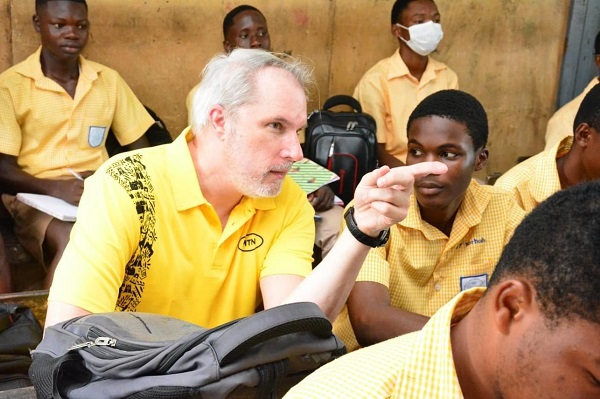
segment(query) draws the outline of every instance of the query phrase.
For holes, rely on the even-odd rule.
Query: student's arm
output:
[[[334,194],[332,189],[327,185],[318,189],[313,193],[309,194],[308,198],[315,211],[319,212],[323,212],[331,209],[334,205],[335,194]]]
[[[151,145],[150,144],[145,134],[138,138],[137,140],[126,146],[128,150],[134,150],[148,147]]]
[[[77,206],[83,192],[83,181],[75,178],[65,179],[43,179],[37,178],[23,171],[17,164],[17,157],[0,153],[0,184],[3,188],[3,192],[11,194],[15,194],[19,192],[24,192],[50,195],[64,200]],[[86,172],[84,178],[91,174]]]
[[[264,307],[268,308],[286,303],[308,301],[317,303],[330,320],[335,319],[346,301],[363,262],[370,248],[356,240],[348,230],[344,229],[333,248],[314,271],[305,278],[289,275],[271,275],[260,280],[260,287],[262,292]],[[364,176],[356,190],[354,200],[355,213],[354,215],[357,226],[363,233],[375,238],[384,230],[406,218],[415,177],[431,174],[441,174],[447,171],[446,166],[438,162],[425,162],[420,164],[391,169],[383,167]]]
[[[388,153],[385,147],[385,143],[378,143],[377,152],[379,165],[381,166],[386,165],[392,168],[405,165],[404,163],[392,155]]]
[[[392,306],[390,301],[389,290],[384,285],[374,282],[360,281],[355,283],[347,302],[349,318],[358,343],[364,347],[401,335],[421,329],[429,319],[428,317],[406,311]]]

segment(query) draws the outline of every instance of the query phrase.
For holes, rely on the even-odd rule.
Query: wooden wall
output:
[[[486,107],[491,124],[490,149],[491,154],[486,173],[503,172],[513,165],[518,156],[534,154],[542,149],[545,125],[553,110],[571,0],[438,0],[445,36],[435,57],[445,62],[458,73],[460,88],[476,96]],[[200,69],[211,56],[222,49],[222,20],[226,12],[243,1],[209,0],[88,0],[92,34],[84,55],[118,70],[143,102],[155,110],[164,120],[174,137],[186,126],[185,99],[189,90],[197,83]],[[309,110],[318,107],[330,94],[351,94],[356,83],[367,69],[380,59],[391,55],[398,45],[390,34],[389,14],[394,0],[251,0],[251,4],[261,9],[268,19],[273,48],[278,51],[290,51],[313,65],[319,86],[309,106]],[[22,60],[37,48],[39,40],[31,24],[34,0],[0,0],[0,71]]]

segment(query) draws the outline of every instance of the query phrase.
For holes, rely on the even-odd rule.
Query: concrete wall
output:
[[[445,62],[458,73],[460,88],[476,96],[486,107],[491,124],[490,150],[491,154],[486,173],[503,172],[515,163],[517,156],[534,154],[542,149],[545,126],[554,109],[560,63],[563,54],[570,0],[438,0],[445,36],[435,57]],[[222,49],[222,19],[227,11],[244,2],[219,0],[89,0],[91,35],[85,56],[118,70],[143,102],[155,110],[164,120],[175,137],[186,125],[185,97],[198,80],[198,74],[207,60]],[[309,110],[316,108],[331,94],[351,94],[356,83],[367,69],[380,59],[391,55],[398,45],[390,34],[389,14],[394,0],[254,0],[250,3],[261,9],[268,19],[273,49],[279,51],[290,51],[313,65],[319,86],[309,106]],[[34,0],[0,0],[0,71],[22,60],[37,48],[39,40],[31,24]]]

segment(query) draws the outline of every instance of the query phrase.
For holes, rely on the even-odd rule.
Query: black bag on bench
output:
[[[274,398],[277,391],[277,383],[285,377],[315,369],[345,353],[344,344],[332,334],[330,323],[315,303],[294,303],[269,309],[209,330],[171,317],[144,313],[116,312],[83,316],[47,328],[42,342],[32,354],[33,362],[29,373],[39,398],[80,398],[84,399],[133,398],[224,398],[240,386],[256,387],[257,398]]]
[[[31,363],[30,350],[34,349],[40,342],[42,338],[42,327],[29,308],[18,304],[0,304],[0,390],[8,390],[32,385],[27,375]]]

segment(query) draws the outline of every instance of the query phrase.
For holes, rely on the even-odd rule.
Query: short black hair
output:
[[[460,90],[449,89],[436,92],[423,99],[412,112],[408,120],[407,128],[408,133],[413,122],[417,119],[425,117],[436,116],[449,119],[464,124],[468,132],[472,139],[474,148],[477,150],[486,146],[488,138],[489,131],[487,115],[485,110],[481,103],[473,96]]]
[[[595,41],[595,53],[596,55],[600,55],[600,30],[596,36]]]
[[[516,229],[511,239],[505,248],[490,280],[490,288],[506,279],[519,278],[529,281],[535,289],[535,296],[542,313],[551,325],[557,325],[560,321],[578,318],[598,324],[600,320],[600,180],[579,184],[557,192],[533,210]]]
[[[574,120],[573,131],[574,132],[580,124],[585,123],[600,132],[600,85],[597,84],[587,93],[580,105]]]
[[[392,8],[391,15],[391,24],[393,25],[399,22],[401,12],[405,10],[411,2],[415,1],[417,0],[396,0]],[[435,4],[435,0],[430,0],[431,2]]]
[[[48,2],[53,1],[71,1],[77,3],[83,4],[87,10],[88,8],[86,0],[35,0],[35,6],[36,12],[37,12],[39,8],[47,4]]]
[[[226,38],[227,32],[234,24],[234,18],[240,13],[246,11],[254,11],[258,13],[266,20],[264,16],[261,11],[254,7],[249,5],[241,5],[234,8],[225,15],[223,22],[223,37]]]

